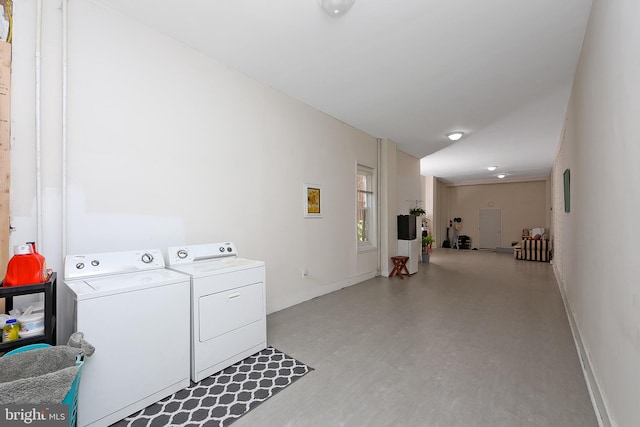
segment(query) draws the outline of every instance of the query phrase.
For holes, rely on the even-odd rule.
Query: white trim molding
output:
[[[576,323],[568,300],[565,293],[565,287],[556,269],[555,263],[553,269],[556,280],[564,305],[580,361],[588,390],[597,420],[600,427],[611,427],[612,425],[608,413],[605,402],[602,396],[598,382],[594,374],[588,354],[584,347],[579,328]]]

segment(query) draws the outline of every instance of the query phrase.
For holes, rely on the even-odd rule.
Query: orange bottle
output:
[[[44,277],[41,260],[33,254],[33,248],[29,245],[19,245],[14,247],[14,255],[9,262],[6,277],[3,286],[7,287],[43,283]]]
[[[43,280],[41,281],[46,281],[48,278],[46,263],[44,256],[43,256],[37,252],[36,247],[36,243],[34,242],[27,242],[27,245],[29,245],[32,247],[33,253],[40,262],[42,270],[42,274]]]

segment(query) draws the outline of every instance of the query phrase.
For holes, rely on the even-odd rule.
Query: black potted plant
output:
[[[409,214],[415,216],[421,216],[425,214],[426,213],[425,210],[419,207],[415,207],[410,209]]]
[[[434,239],[430,232],[427,235],[422,237],[422,249],[423,247],[422,259],[423,263],[428,263],[430,259],[430,255],[432,251],[432,245],[434,241]]]

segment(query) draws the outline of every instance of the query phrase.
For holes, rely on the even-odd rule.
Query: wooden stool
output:
[[[411,276],[406,265],[407,261],[409,260],[409,256],[392,256],[391,259],[394,265],[389,277],[392,277],[397,274],[403,281],[403,270],[405,271],[406,275]]]

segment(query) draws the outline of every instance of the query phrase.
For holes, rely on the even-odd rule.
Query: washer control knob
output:
[[[219,251],[222,252],[226,251],[225,250],[224,247],[220,246],[222,247],[219,247]]]
[[[178,258],[183,259],[184,259],[188,256],[188,252],[186,250],[182,249],[180,250],[178,250],[177,253]]]
[[[151,254],[147,253],[144,253],[141,258],[142,262],[149,264],[150,263],[154,260],[154,258]]]
[[[78,263],[75,265],[76,269],[83,269],[85,267],[84,263]]]
[[[91,263],[91,265],[95,267],[99,265],[100,264],[99,260],[92,260]]]
[[[232,252],[232,248],[231,247],[227,247],[227,252]]]

